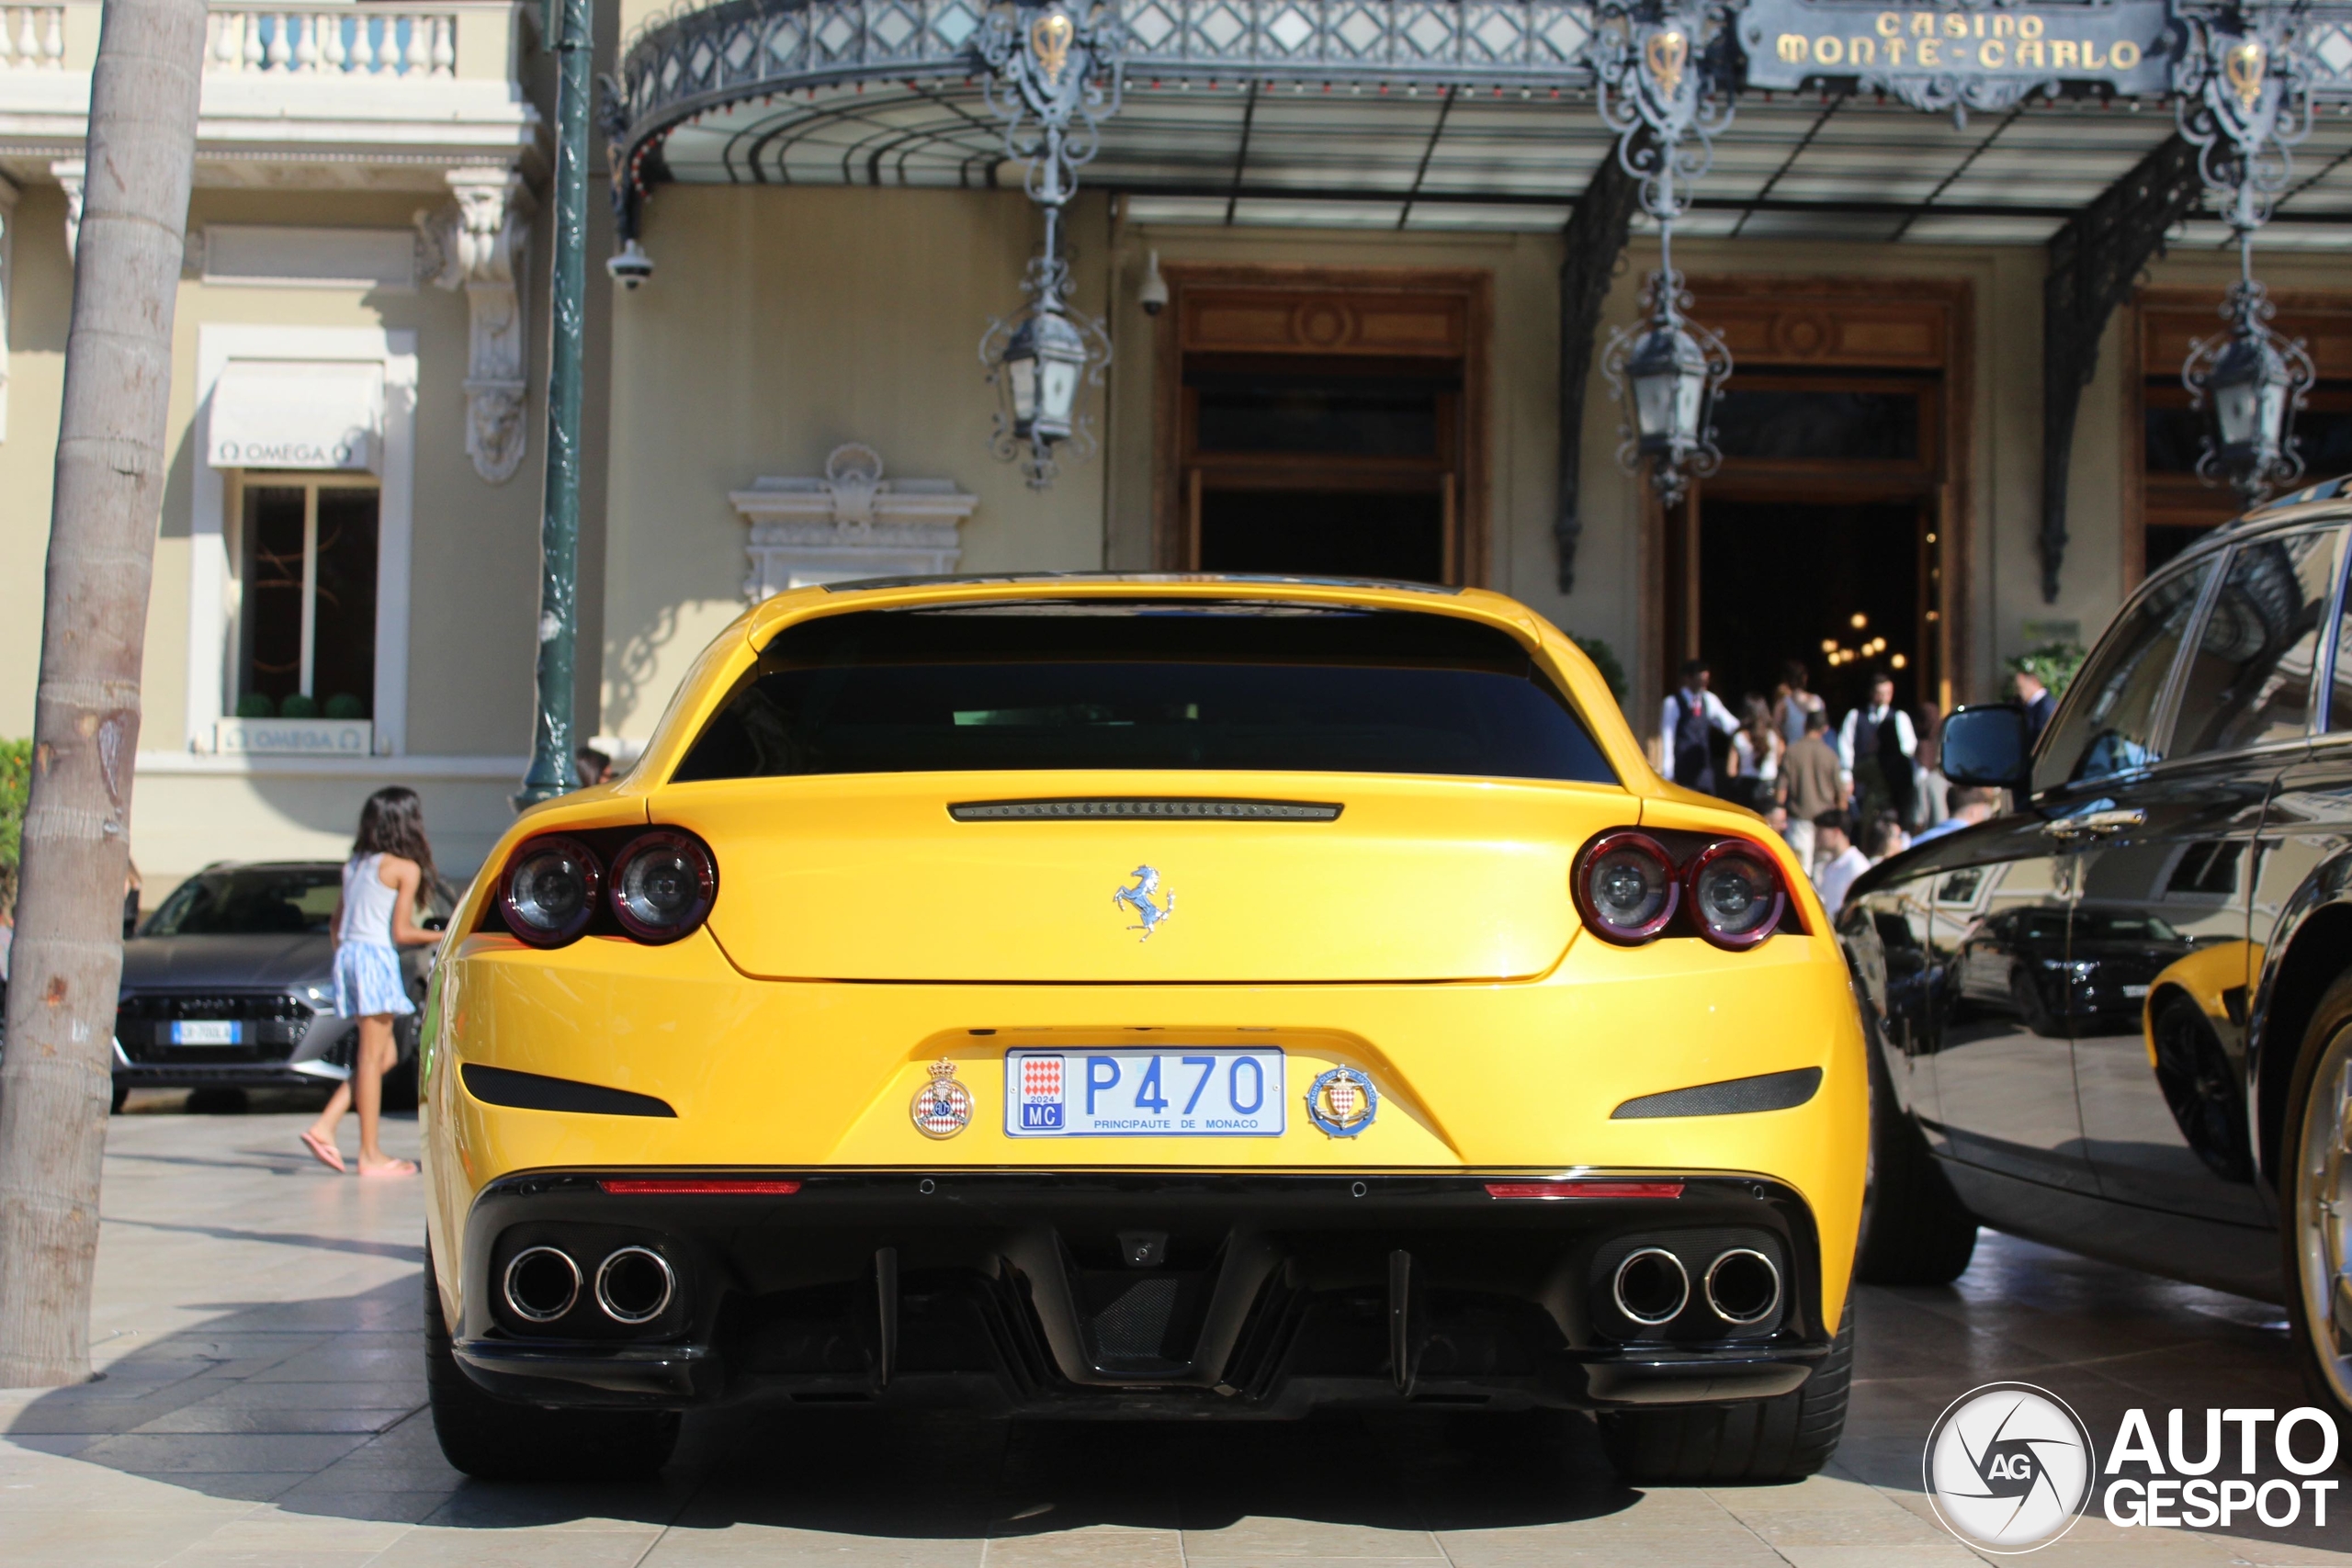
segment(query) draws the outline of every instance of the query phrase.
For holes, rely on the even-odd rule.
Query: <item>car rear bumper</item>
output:
[[[474,1202],[463,1243],[456,1356],[491,1393],[543,1404],[670,1407],[760,1396],[818,1404],[942,1405],[1063,1416],[1289,1417],[1319,1406],[1402,1404],[1598,1409],[1767,1398],[1799,1387],[1828,1347],[1816,1226],[1794,1190],[1765,1178],[1723,1172],[1338,1174],[633,1170],[538,1172],[495,1181]],[[1652,1246],[1681,1261],[1690,1283],[1689,1305],[1661,1326],[1643,1327],[1622,1314],[1614,1289],[1619,1265]],[[1701,1275],[1737,1250],[1767,1258],[1777,1276],[1776,1305],[1744,1327],[1712,1308]],[[622,1325],[598,1299],[599,1271],[633,1248],[657,1256],[670,1292],[643,1325]],[[560,1252],[577,1272],[576,1300],[539,1323],[526,1320],[510,1292],[516,1259],[536,1247]],[[767,1190],[695,1191],[685,1180]],[[1544,1195],[1495,1196],[1493,1183]],[[560,1287],[564,1265],[537,1260]]]

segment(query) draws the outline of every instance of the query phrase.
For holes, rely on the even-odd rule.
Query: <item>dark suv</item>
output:
[[[334,1016],[330,919],[340,897],[340,863],[221,863],[182,882],[126,944],[115,1038],[114,1101],[118,1111],[130,1089],[332,1085],[349,1077],[356,1042],[356,1021]],[[417,1019],[398,1020],[399,1063],[385,1080],[385,1104],[402,1107],[413,1102]],[[401,975],[413,1000],[421,1007],[433,949],[404,953]],[[435,890],[428,930],[450,911],[446,890]]]
[[[1979,1224],[2182,1280],[2288,1303],[2306,1374],[2341,1418],[2352,1416],[2352,624],[2342,615],[2352,480],[2335,480],[2263,508],[2217,533],[2150,579],[2115,617],[2034,746],[2015,706],[1964,708],[1947,723],[1941,757],[1949,779],[2010,789],[2013,811],[1889,859],[1856,883],[1838,924],[1878,1043],[1875,1188],[1860,1268],[1879,1282],[1942,1282],[1965,1268]]]

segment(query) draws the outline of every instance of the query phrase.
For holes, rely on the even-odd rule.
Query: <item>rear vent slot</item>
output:
[[[1187,820],[1328,822],[1338,819],[1343,808],[1340,804],[1239,799],[1155,797],[1108,797],[990,801],[951,804],[950,816],[957,821],[1046,820]]]

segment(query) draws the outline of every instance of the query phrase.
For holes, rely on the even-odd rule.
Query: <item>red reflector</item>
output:
[[[685,1178],[602,1179],[597,1184],[605,1193],[620,1195],[792,1195],[799,1190],[802,1183],[796,1179],[749,1179]]]
[[[1490,1198],[1501,1200],[1626,1199],[1678,1199],[1683,1191],[1682,1182],[1566,1179],[1527,1182],[1490,1182],[1484,1185]]]

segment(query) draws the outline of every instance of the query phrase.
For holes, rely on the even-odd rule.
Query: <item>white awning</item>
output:
[[[373,362],[306,363],[277,361],[232,361],[223,369],[211,395],[207,462],[215,468],[373,471],[377,465],[383,411],[382,366]]]

